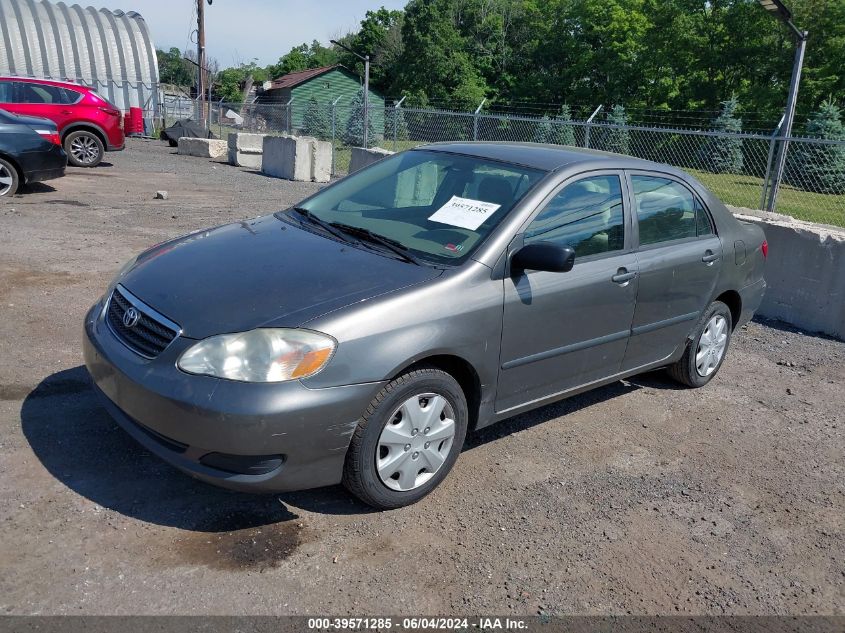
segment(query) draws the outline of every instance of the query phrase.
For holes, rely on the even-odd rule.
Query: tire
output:
[[[668,368],[669,375],[675,380],[684,385],[695,388],[706,385],[719,371],[727,355],[733,328],[731,311],[726,304],[715,300],[703,314],[697,325],[681,359]],[[703,356],[699,357],[700,352]]]
[[[78,130],[72,132],[65,137],[64,144],[64,148],[67,154],[69,164],[79,167],[93,167],[97,165],[102,161],[105,150],[103,143],[95,133],[87,130]]]
[[[9,198],[15,194],[20,184],[20,177],[14,165],[4,159],[0,158],[0,197],[5,198]]]
[[[353,435],[344,466],[343,485],[355,496],[365,503],[377,509],[391,509],[413,504],[431,492],[449,473],[460,453],[467,432],[468,412],[466,397],[456,380],[446,372],[432,367],[423,367],[406,372],[385,386],[366,409]],[[450,440],[444,439],[449,432],[451,419],[454,433]]]

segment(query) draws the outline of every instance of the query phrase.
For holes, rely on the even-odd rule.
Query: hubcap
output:
[[[12,174],[8,170],[4,165],[0,165],[0,196],[5,195],[11,188],[13,180]]]
[[[91,136],[79,136],[72,141],[70,147],[71,154],[80,162],[87,164],[92,162],[98,157],[99,151],[96,141]]]
[[[706,377],[713,373],[723,357],[727,344],[728,335],[727,330],[727,320],[721,315],[716,315],[708,321],[700,338],[695,360],[698,374],[702,377]]]
[[[445,397],[432,393],[424,393],[409,398],[396,409],[388,421],[380,436],[375,456],[376,468],[380,479],[388,487],[397,491],[412,490],[426,483],[440,468],[448,456],[455,436],[454,411]]]

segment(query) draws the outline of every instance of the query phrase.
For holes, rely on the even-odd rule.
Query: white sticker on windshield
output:
[[[502,205],[454,196],[428,219],[434,221],[471,230],[475,230]]]

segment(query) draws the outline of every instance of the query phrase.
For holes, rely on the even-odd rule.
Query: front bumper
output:
[[[186,374],[175,367],[179,355],[195,341],[178,337],[155,359],[148,361],[126,347],[116,338],[103,319],[103,303],[98,301],[85,318],[84,355],[86,365],[108,411],[125,430],[148,450],[191,476],[216,485],[243,491],[268,493],[305,489],[340,483],[346,452],[359,418],[384,383],[371,383],[310,390],[300,381],[266,384],[244,383]],[[257,474],[234,464],[269,464],[273,469]]]

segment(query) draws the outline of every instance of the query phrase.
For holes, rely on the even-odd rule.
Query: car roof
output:
[[[422,146],[415,149],[421,149],[454,153],[521,165],[546,171],[552,171],[571,165],[580,165],[594,169],[633,169],[656,170],[679,175],[687,176],[671,166],[629,156],[596,150],[557,145],[522,142],[445,142]]]
[[[36,83],[65,88],[69,88],[78,91],[86,91],[90,90],[90,87],[70,81],[59,81],[29,77],[7,76],[0,76],[0,81],[15,81],[29,83]]]

